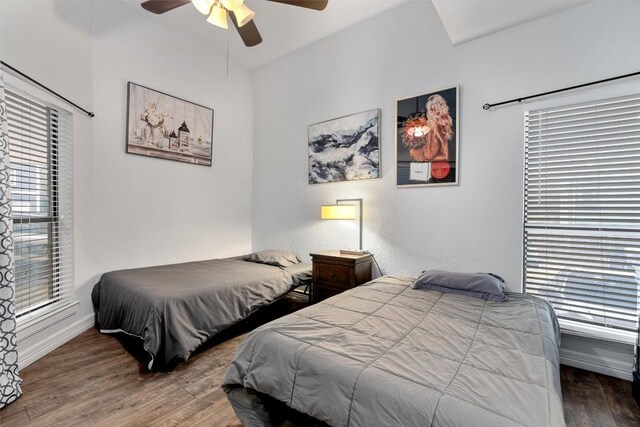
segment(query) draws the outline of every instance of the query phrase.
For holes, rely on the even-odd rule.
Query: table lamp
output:
[[[325,205],[321,206],[321,219],[326,220],[352,220],[356,219],[356,205],[348,202],[356,202],[359,206],[358,216],[359,216],[359,251],[351,250],[340,250],[341,254],[361,255],[365,253],[362,249],[363,212],[363,199],[359,199],[337,199],[335,205]]]

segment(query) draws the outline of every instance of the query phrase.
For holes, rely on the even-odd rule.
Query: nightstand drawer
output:
[[[316,303],[359,285],[363,284],[371,279],[371,268],[372,258],[370,254],[363,254],[359,255],[349,254],[343,254],[337,251],[324,251],[317,253],[311,254],[313,264],[312,297],[313,302]]]
[[[350,287],[351,277],[351,269],[349,266],[332,264],[328,264],[316,263],[317,271],[317,278],[318,282],[325,282],[328,286],[336,288],[345,289]]]

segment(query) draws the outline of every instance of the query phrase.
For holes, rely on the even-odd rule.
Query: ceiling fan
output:
[[[227,17],[229,16],[245,45],[248,47],[254,46],[262,42],[262,38],[253,20],[255,14],[244,2],[244,0],[146,0],[140,5],[147,11],[157,14],[161,14],[182,6],[188,3],[192,3],[200,13],[208,16],[207,21],[224,29],[228,29],[228,24]],[[267,0],[269,1],[316,10],[324,10],[328,4],[328,0]]]

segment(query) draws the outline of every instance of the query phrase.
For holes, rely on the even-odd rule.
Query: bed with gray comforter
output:
[[[116,271],[105,273],[92,291],[92,298],[96,314],[96,325],[103,334],[121,332],[142,338],[144,348],[151,356],[149,368],[166,368],[186,360],[195,349],[211,337],[248,316],[259,308],[274,301],[305,280],[310,280],[311,264],[302,263],[286,268],[245,261],[240,257],[228,258]]]
[[[553,310],[547,302],[529,295],[509,293],[505,302],[494,302],[435,291],[414,290],[410,287],[414,279],[385,276],[255,329],[243,342],[231,364],[223,384],[229,400],[245,426],[271,426],[264,404],[266,395],[332,426],[564,426],[559,370],[559,329]]]

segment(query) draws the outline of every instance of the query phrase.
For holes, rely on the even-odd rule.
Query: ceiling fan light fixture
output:
[[[237,21],[239,27],[243,26],[252,20],[256,13],[244,4],[243,3],[240,7],[233,11]]]
[[[233,11],[234,11],[239,8],[244,4],[244,0],[221,0],[222,6],[228,10]]]
[[[228,29],[227,10],[218,4],[216,4],[211,8],[211,12],[206,21],[210,23],[224,29]]]
[[[247,47],[256,46],[263,41],[254,19],[255,13],[245,4],[245,0],[141,0],[141,7],[152,14],[163,14],[190,3],[201,13],[205,15],[208,22],[227,30],[229,16],[243,43]],[[264,0],[262,1],[276,2],[291,6],[320,11],[326,8],[329,0]],[[420,129],[418,133],[426,130]]]
[[[192,3],[198,11],[199,12],[204,15],[209,15],[211,10],[211,8],[215,0],[191,0]]]

